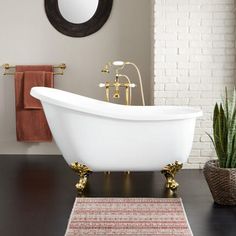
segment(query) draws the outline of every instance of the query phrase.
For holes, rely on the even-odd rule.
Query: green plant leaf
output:
[[[226,119],[228,120],[229,116],[229,102],[228,95],[227,86],[225,89],[225,109],[226,113],[225,111],[226,115]]]
[[[221,168],[236,168],[236,91],[234,88],[232,95],[233,96],[229,95],[227,88],[225,90],[225,96],[224,103],[219,105],[218,106],[217,102],[214,108],[213,121],[213,138],[211,135],[207,134],[210,138],[215,148],[216,152],[219,162]]]

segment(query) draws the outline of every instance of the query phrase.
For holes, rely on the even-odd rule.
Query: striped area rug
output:
[[[101,198],[76,198],[66,232],[65,236],[103,235],[151,235],[172,236],[170,235],[181,236],[191,236],[193,235],[190,228],[181,199],[179,198]]]

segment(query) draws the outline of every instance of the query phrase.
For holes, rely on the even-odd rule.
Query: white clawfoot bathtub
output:
[[[114,104],[96,100],[56,89],[41,87],[34,87],[31,91],[31,95],[41,101],[51,130],[56,143],[61,151],[63,156],[69,165],[74,162],[86,165],[94,171],[151,171],[160,170],[167,164],[176,161],[186,162],[191,150],[194,133],[196,118],[202,115],[201,111],[190,107],[160,106],[127,106]]]

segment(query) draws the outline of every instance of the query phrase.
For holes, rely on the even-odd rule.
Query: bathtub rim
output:
[[[43,103],[47,103],[56,106],[61,107],[75,111],[78,111],[83,113],[90,114],[102,117],[124,120],[145,121],[163,121],[172,120],[195,119],[202,116],[203,112],[199,109],[189,106],[129,106],[111,103],[106,102],[73,93],[53,88],[41,87],[32,87],[30,94],[34,97],[38,99]],[[161,108],[172,110],[171,109],[179,110],[179,111],[183,110],[187,111],[186,113],[174,114],[160,114]],[[62,99],[63,95],[67,95],[77,99],[79,103],[79,101],[88,103],[88,105],[82,104],[79,105]],[[55,93],[59,93],[60,99],[55,96]]]

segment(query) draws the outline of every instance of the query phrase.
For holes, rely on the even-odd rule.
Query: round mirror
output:
[[[113,0],[44,0],[46,14],[50,22],[53,26],[56,29],[60,32],[68,36],[75,37],[84,37],[92,34],[98,31],[106,22],[110,15],[112,8]]]
[[[91,19],[95,13],[98,7],[99,0],[58,0],[58,3],[59,9],[63,17],[68,21],[72,23],[75,23],[80,24],[85,22]]]

